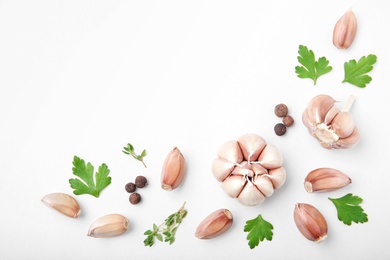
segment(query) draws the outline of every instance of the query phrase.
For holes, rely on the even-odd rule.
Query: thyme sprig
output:
[[[127,145],[128,146],[123,147],[123,151],[122,152],[128,155],[130,155],[137,160],[141,161],[145,168],[147,168],[146,164],[144,163],[143,159],[147,154],[147,153],[145,149],[140,153],[142,154],[138,155],[135,153],[133,145],[132,146],[129,142]]]

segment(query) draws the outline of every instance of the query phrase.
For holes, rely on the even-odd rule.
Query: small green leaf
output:
[[[332,201],[335,206],[337,210],[338,215],[338,219],[347,225],[351,225],[353,223],[351,222],[360,223],[364,223],[368,221],[368,217],[361,206],[358,205],[362,203],[363,199],[350,193],[349,193],[344,196],[339,198],[327,198],[331,201]]]
[[[163,238],[161,234],[157,234],[155,235],[158,240],[162,242],[163,240]]]
[[[365,75],[373,69],[373,65],[376,63],[377,59],[376,55],[370,54],[371,55],[361,57],[357,63],[354,59],[344,63],[344,71],[345,75],[344,78],[343,83],[347,82],[361,88],[365,88],[367,84],[371,82],[372,78],[368,75]]]
[[[263,219],[261,215],[257,215],[259,216],[254,219],[250,220],[247,221],[245,226],[244,227],[244,232],[249,232],[247,236],[248,244],[251,249],[259,245],[259,242],[264,240],[265,239],[269,240],[270,241],[272,240],[273,234],[272,230],[273,228],[272,224]]]

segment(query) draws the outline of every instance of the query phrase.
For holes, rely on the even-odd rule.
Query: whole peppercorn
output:
[[[290,115],[286,115],[283,119],[282,121],[285,126],[288,127],[292,126],[294,124],[294,120]]]
[[[146,177],[142,176],[137,176],[135,180],[135,184],[137,188],[142,188],[146,186],[147,185],[147,181]]]
[[[288,108],[285,104],[281,103],[282,104],[279,104],[275,107],[274,112],[277,117],[285,117],[288,113]]]
[[[127,183],[125,186],[125,190],[129,193],[133,193],[136,189],[136,185],[132,182]]]
[[[279,123],[274,126],[274,130],[276,135],[281,136],[285,134],[287,129],[286,130],[286,126],[282,123]]]
[[[132,193],[129,197],[129,199],[130,203],[134,205],[138,204],[141,200],[141,197],[139,193]]]

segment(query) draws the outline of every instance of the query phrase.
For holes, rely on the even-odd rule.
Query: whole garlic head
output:
[[[322,146],[328,149],[333,149],[348,148],[354,145],[359,141],[360,137],[359,131],[354,122],[352,115],[348,112],[354,101],[354,96],[350,96],[342,110],[335,107],[336,102],[332,97],[322,94],[314,97],[309,103],[302,116],[302,121],[307,128],[310,134],[318,140]]]
[[[212,170],[213,175],[218,181],[222,182],[222,188],[231,198],[237,198],[240,203],[249,206],[254,206],[262,203],[265,199],[273,194],[274,190],[280,187],[284,184],[286,177],[286,170],[282,167],[283,161],[283,157],[277,148],[271,144],[267,144],[265,140],[260,136],[256,134],[246,134],[235,140],[231,140],[224,143],[219,149],[217,155],[218,157],[213,161]]]

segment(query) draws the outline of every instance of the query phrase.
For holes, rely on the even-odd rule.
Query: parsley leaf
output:
[[[345,62],[344,65],[344,70],[345,74],[344,79],[342,83],[348,82],[361,88],[363,88],[367,86],[365,85],[370,83],[372,79],[369,75],[365,75],[373,69],[373,66],[376,62],[377,58],[376,55],[370,54],[371,55],[361,57],[357,63],[356,60],[350,60],[349,62]]]
[[[320,57],[316,62],[314,52],[310,50],[305,46],[299,44],[299,50],[298,52],[300,56],[298,56],[298,62],[304,66],[295,66],[295,72],[299,78],[310,78],[314,81],[314,85],[316,85],[317,79],[321,76],[331,71],[333,67],[329,66],[329,61],[324,57]]]
[[[273,234],[272,230],[273,228],[272,224],[263,219],[261,215],[259,214],[255,219],[249,220],[247,221],[245,226],[244,228],[244,232],[250,232],[247,236],[248,244],[251,249],[259,245],[259,242],[264,240],[265,239],[271,241],[272,239]]]
[[[76,156],[74,156],[73,163],[73,169],[72,167],[73,174],[80,178],[69,179],[70,186],[75,190],[73,192],[75,195],[88,194],[99,197],[101,191],[111,183],[111,177],[108,176],[110,172],[106,164],[103,163],[98,169],[95,175],[96,185],[93,176],[94,167],[89,162],[85,165],[85,161]]]
[[[363,199],[350,193],[342,197],[338,198],[327,198],[332,201],[336,208],[338,213],[338,219],[347,225],[351,225],[353,223],[351,222],[359,223],[363,223],[368,221],[368,219],[367,215],[359,204],[363,201]]]

